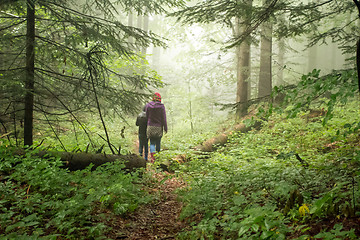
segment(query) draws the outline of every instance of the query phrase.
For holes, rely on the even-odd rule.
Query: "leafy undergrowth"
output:
[[[288,119],[276,114],[263,123],[261,130],[245,133],[232,133],[226,146],[219,148],[207,158],[199,158],[191,151],[186,150],[192,161],[175,165],[175,174],[160,174],[151,167],[145,172],[129,174],[122,171],[122,165],[117,163],[105,164],[94,171],[86,170],[71,172],[61,168],[62,164],[58,159],[40,159],[29,153],[23,156],[14,156],[4,141],[0,147],[0,239],[195,239],[358,239],[360,235],[360,196],[359,185],[360,145],[358,100],[333,109],[333,118],[324,126],[321,118],[309,117],[308,113],[303,113],[298,118]],[[157,156],[164,159],[183,152],[168,150]]]
[[[139,173],[126,174],[123,170],[123,164],[117,163],[105,164],[90,172],[90,167],[81,171],[71,172],[61,167],[63,163],[58,159],[54,158],[44,159],[37,158],[29,152],[24,156],[13,155],[11,149],[3,143],[0,148],[0,239],[89,239],[103,238],[104,234],[109,231],[110,227],[106,225],[106,213],[109,209],[113,214],[120,215],[128,214],[136,210],[138,206],[148,203],[153,199],[142,188]]]
[[[244,134],[236,133],[229,136],[228,144],[212,154],[210,159],[195,159],[180,167],[178,171],[187,182],[188,187],[178,191],[184,204],[180,218],[193,225],[191,229],[181,233],[178,239],[358,239],[360,235],[360,201],[359,180],[360,154],[359,117],[358,100],[343,106],[338,106],[333,109],[333,117],[324,127],[321,118],[314,118],[305,113],[296,118],[287,119],[279,115],[274,115],[264,123],[262,129]]]
[[[184,187],[185,183],[171,174],[161,172],[150,165],[146,171],[140,171],[136,173],[127,173],[122,170],[125,165],[118,163],[107,163],[90,172],[91,166],[84,170],[72,172],[62,168],[63,164],[59,159],[53,157],[46,159],[36,158],[33,150],[22,156],[13,155],[13,150],[3,141],[0,145],[0,239],[149,239],[175,239],[176,235],[186,227],[185,222],[178,220],[183,204],[177,200],[177,196],[174,191]]]
[[[147,171],[129,174],[122,171],[123,165],[117,163],[105,164],[94,171],[86,170],[71,172],[61,168],[62,164],[57,158],[40,159],[29,153],[23,156],[13,155],[5,141],[0,142],[0,239],[149,239],[295,239],[358,239],[360,235],[360,193],[359,189],[360,145],[359,99],[349,101],[354,91],[346,101],[336,101],[338,97],[347,93],[340,91],[332,94],[326,106],[327,110],[320,110],[324,106],[305,105],[318,111],[311,112],[301,112],[303,104],[299,103],[290,110],[292,119],[286,118],[286,114],[270,113],[260,129],[245,133],[233,133],[229,135],[227,144],[209,155],[197,155],[193,148],[211,134],[202,132],[197,134],[183,132],[182,139],[176,134],[164,137],[164,146],[168,149],[157,156],[159,162],[177,158],[170,167],[176,173],[167,175],[157,173],[152,165]],[[322,85],[325,81],[314,81],[311,77],[304,80]],[[313,114],[314,112],[325,113],[324,119]],[[294,99],[305,99],[295,92]],[[323,91],[332,90],[330,86]],[[313,89],[324,89],[320,86]]]

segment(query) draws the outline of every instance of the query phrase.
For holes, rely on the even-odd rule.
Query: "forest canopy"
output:
[[[14,118],[14,120],[24,122],[24,137],[25,145],[32,145],[33,111],[41,114],[36,117],[43,116],[41,121],[48,121],[48,116],[68,116],[82,125],[76,115],[81,112],[97,112],[101,116],[105,113],[104,109],[111,110],[121,117],[126,113],[133,113],[138,107],[138,103],[145,100],[149,93],[149,86],[157,87],[162,85],[160,78],[157,74],[146,67],[140,50],[147,47],[151,44],[155,46],[164,46],[164,42],[156,34],[122,23],[119,8],[123,15],[129,12],[149,14],[163,12],[165,7],[169,7],[181,5],[183,1],[161,1],[161,5],[156,1],[148,1],[149,5],[140,6],[138,1],[121,2],[114,4],[110,1],[102,1],[24,1],[2,2],[1,21],[1,82],[2,118]]]

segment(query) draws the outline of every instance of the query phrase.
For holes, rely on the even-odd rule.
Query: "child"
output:
[[[144,106],[141,113],[138,116],[136,120],[136,126],[139,126],[138,136],[139,138],[139,152],[140,156],[143,156],[143,150],[144,152],[144,158],[147,162],[148,158],[148,147],[147,128],[147,119],[145,110],[145,106]]]

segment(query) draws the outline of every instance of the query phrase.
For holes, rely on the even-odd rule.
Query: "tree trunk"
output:
[[[27,22],[26,45],[26,65],[25,88],[26,91],[25,96],[25,104],[24,127],[24,145],[32,146],[33,142],[33,119],[34,97],[34,65],[35,53],[34,49],[35,41],[35,6],[32,0],[27,0]]]
[[[258,98],[262,98],[263,97],[268,96],[271,94],[272,86],[272,23],[270,22],[264,22],[261,28],[261,42],[260,65],[260,69],[258,89]]]
[[[237,105],[236,114],[238,118],[246,114],[248,106],[247,107],[248,95],[248,83],[250,75],[250,44],[249,39],[245,39],[240,45],[236,47],[236,53],[237,85],[237,90],[236,99]],[[237,31],[236,35],[240,35],[244,32],[245,26],[241,25],[241,20],[238,18],[236,21],[236,31]]]
[[[95,168],[105,163],[109,162],[120,161],[124,162],[125,166],[124,169],[131,171],[134,171],[139,168],[146,168],[146,161],[142,158],[135,154],[127,155],[110,155],[100,154],[78,153],[74,153],[64,152],[60,154],[61,160],[65,162],[68,169],[72,171],[76,170],[80,170],[85,168],[89,166],[90,164],[94,164]]]
[[[188,84],[188,92],[189,108],[189,114],[190,124],[192,134],[194,132],[193,119],[192,105],[191,90],[191,79],[189,79]]]
[[[140,15],[138,15],[136,20],[137,22],[136,21],[136,26],[138,29],[142,29],[143,19],[144,18]],[[139,50],[139,53],[142,49],[141,50],[139,46],[137,49],[138,52]],[[136,39],[135,40],[136,42]]]
[[[250,75],[250,44],[246,42],[242,42],[240,46],[237,47],[237,96],[236,100],[238,104],[238,107],[237,111],[238,115],[240,115],[247,112],[247,106],[245,106],[245,105],[248,100],[248,82]]]
[[[133,14],[130,12],[128,16],[128,26],[133,27]],[[129,38],[128,40],[131,45],[135,44],[134,43],[134,41],[133,37],[129,37]]]
[[[317,67],[317,46],[315,45],[309,48],[308,67],[308,72],[313,72],[311,71]]]
[[[54,152],[40,151],[35,154],[39,158],[59,157],[64,162],[64,166],[71,171],[80,170],[84,169],[91,164],[95,165],[93,169],[105,163],[109,162],[120,161],[124,162],[125,166],[124,169],[131,171],[133,171],[139,168],[146,168],[146,162],[147,161],[135,154],[123,155],[111,155],[99,153],[99,154],[82,153],[62,152]],[[22,150],[18,150],[13,154],[20,155],[24,155],[26,151]]]
[[[152,68],[155,70],[159,70],[160,68],[160,62],[161,48],[159,47],[153,46],[152,53]],[[151,26],[151,30],[152,29],[156,31],[162,32],[159,16],[154,16],[153,19]]]
[[[147,15],[143,16],[143,30],[147,32],[148,32],[149,28],[149,17],[150,16]],[[145,46],[142,49],[142,53],[144,56],[145,57],[146,57],[147,49]]]
[[[357,67],[358,79],[358,88],[360,93],[360,38],[357,43],[357,47],[356,62]]]
[[[262,127],[262,122],[260,121],[256,121],[253,125],[249,126],[247,126],[243,123],[241,123],[237,125],[230,131],[222,133],[213,138],[209,139],[198,146],[195,149],[202,152],[212,152],[216,150],[217,148],[226,144],[228,140],[228,135],[230,135],[234,132],[237,132],[246,133],[252,130],[258,130]]]
[[[285,84],[284,79],[284,75],[285,57],[285,42],[283,39],[279,39],[278,48],[279,46],[278,53],[278,67],[277,80],[276,85],[281,85]]]
[[[236,101],[238,105],[236,113],[240,117],[247,113],[247,108],[249,107],[245,104],[248,100],[248,83],[250,75],[250,44],[246,42],[242,42],[240,47],[239,45],[236,50],[237,52],[236,56],[237,58],[237,90]]]
[[[358,77],[358,87],[360,93],[360,38],[357,43],[357,44],[356,61]],[[357,0],[353,0],[353,1],[355,4],[358,10],[359,15],[360,17],[360,2]]]

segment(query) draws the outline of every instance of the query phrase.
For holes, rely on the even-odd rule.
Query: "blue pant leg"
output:
[[[160,152],[161,148],[161,137],[159,138],[150,138],[150,151],[151,153]]]
[[[156,149],[155,150],[156,146],[155,148],[156,144],[156,139],[154,138],[150,138],[150,153],[155,153]]]

